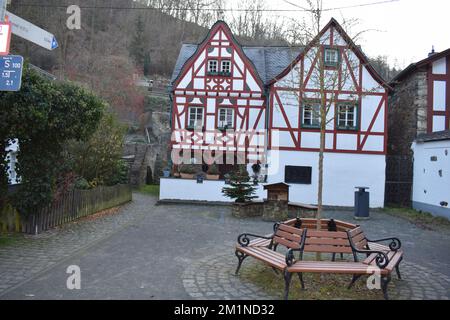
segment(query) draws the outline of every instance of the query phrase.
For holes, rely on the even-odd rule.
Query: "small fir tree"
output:
[[[230,178],[230,186],[222,188],[222,192],[225,196],[235,200],[235,202],[239,203],[243,203],[251,200],[257,198],[257,196],[254,196],[256,189],[250,181],[250,178],[245,166],[239,166],[236,170],[231,173]]]

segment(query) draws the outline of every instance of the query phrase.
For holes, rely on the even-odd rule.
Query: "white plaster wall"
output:
[[[414,152],[413,197],[413,201],[440,207],[440,202],[445,201],[450,203],[450,140],[440,141],[421,143],[413,143],[412,148]],[[431,157],[436,157],[438,161],[431,161]],[[442,178],[439,174],[439,170],[442,170]],[[447,156],[445,153],[447,150]]]
[[[195,180],[187,179],[160,178],[160,200],[189,200],[204,201],[227,202],[234,202],[229,198],[225,197],[222,193],[222,188],[226,186],[224,181],[205,180],[202,184],[198,184]],[[262,185],[258,185],[256,195],[261,199],[266,198],[266,191],[264,191]]]
[[[362,186],[369,187],[370,197],[370,208],[384,207],[385,174],[385,155],[370,155],[338,153],[326,153],[324,160],[324,204],[332,206],[354,206],[354,194],[356,186]],[[285,165],[302,166],[308,166],[312,167],[312,184],[308,185],[296,184],[291,184],[290,191],[290,201],[313,204],[317,203],[318,173],[318,152],[282,151],[270,150],[269,153],[269,170],[268,183],[284,182]]]

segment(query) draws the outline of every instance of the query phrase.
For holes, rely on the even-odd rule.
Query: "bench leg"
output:
[[[239,261],[238,264],[237,268],[235,272],[235,275],[238,275],[238,273],[241,267],[242,263],[247,256],[248,258],[248,255],[246,255],[243,253],[239,251],[235,251],[235,255],[236,255]]]
[[[362,275],[354,274],[350,283],[347,288],[348,289],[350,289],[354,284],[361,276]]]
[[[292,275],[293,274],[286,271],[284,272],[285,284],[284,300],[288,300],[289,291]]]
[[[272,251],[276,251],[278,246],[278,243],[274,245],[272,249],[274,250]]]
[[[301,285],[301,287],[304,291],[305,287],[303,277],[303,273],[298,273],[298,275]]]
[[[343,253],[340,253],[341,260],[345,259],[344,258],[344,257]]]
[[[395,267],[398,279],[400,280],[402,279],[400,271],[399,266],[403,259],[402,257],[398,263],[397,263],[396,267]]]
[[[381,286],[385,300],[389,300],[388,294],[387,291],[388,285],[391,280],[391,278],[390,274],[386,276],[381,278]]]
[[[332,261],[334,262],[336,257],[336,253],[333,253],[332,256]]]

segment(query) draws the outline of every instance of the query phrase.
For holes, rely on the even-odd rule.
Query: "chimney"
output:
[[[432,50],[428,55],[428,57],[430,57],[436,54],[434,47],[434,45],[432,46]]]

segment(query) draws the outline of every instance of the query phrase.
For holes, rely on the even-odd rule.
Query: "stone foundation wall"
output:
[[[237,218],[262,217],[263,220],[275,222],[287,220],[289,218],[294,218],[298,217],[303,218],[315,218],[315,212],[306,210],[303,210],[297,206],[293,205],[289,205],[287,201],[266,201],[264,202],[253,202],[241,204],[235,202],[232,207],[232,215]]]
[[[257,217],[263,215],[264,206],[263,202],[256,203],[258,202],[253,202],[251,203],[243,203],[245,204],[238,203],[234,203],[232,207],[232,215],[237,218]]]

